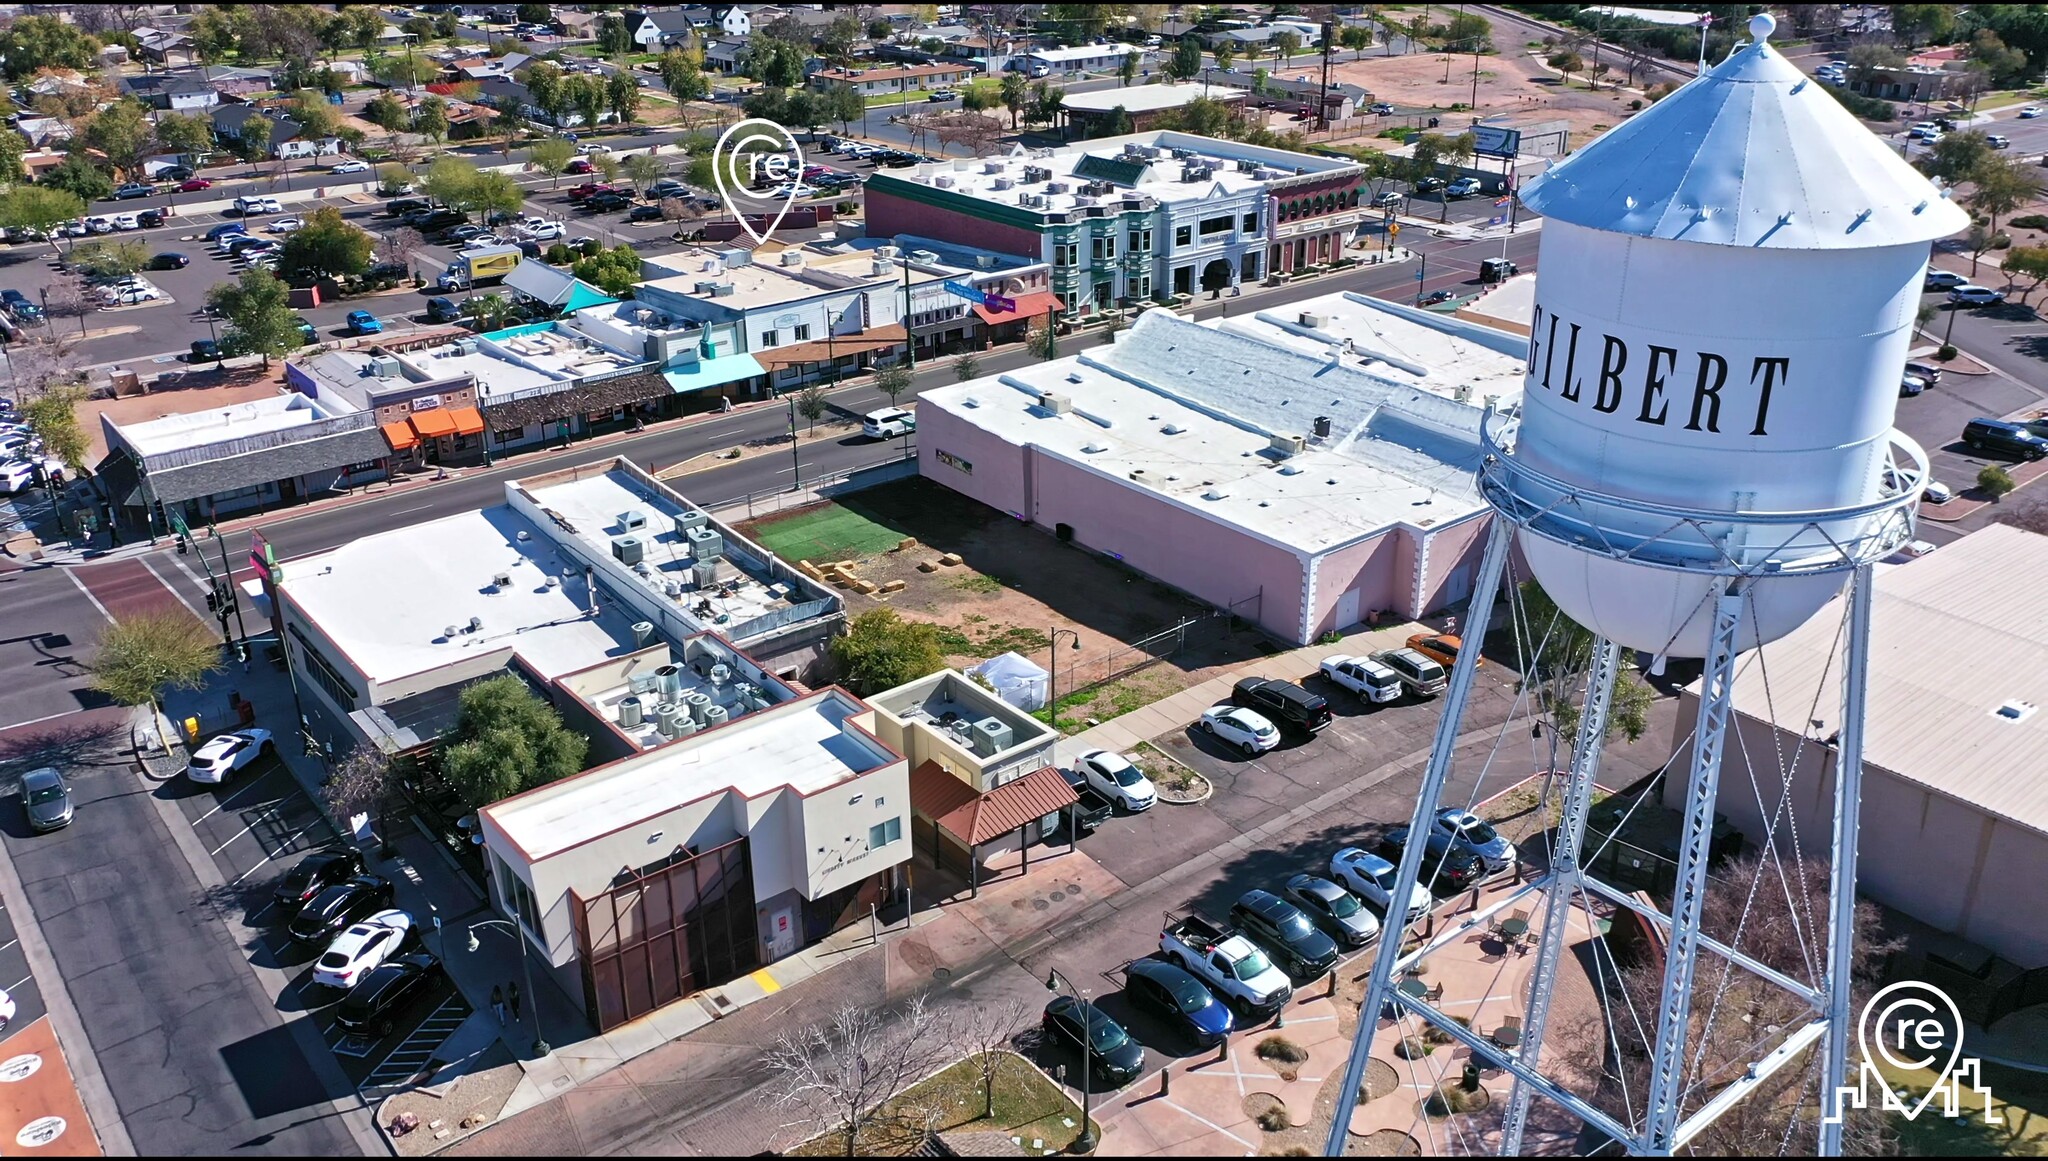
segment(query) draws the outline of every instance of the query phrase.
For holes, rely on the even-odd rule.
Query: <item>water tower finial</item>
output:
[[[1775,29],[1776,23],[1775,18],[1767,12],[1762,12],[1753,17],[1749,23],[1749,29],[1755,42],[1761,44],[1767,40]]]

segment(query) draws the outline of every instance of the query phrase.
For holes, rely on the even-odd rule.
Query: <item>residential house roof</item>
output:
[[[653,24],[656,29],[665,34],[670,34],[686,32],[709,23],[712,18],[712,10],[707,6],[692,6],[687,8],[640,12],[633,14],[640,19]]]
[[[119,84],[123,92],[135,95],[214,92],[214,88],[194,72],[167,72],[122,77]]]

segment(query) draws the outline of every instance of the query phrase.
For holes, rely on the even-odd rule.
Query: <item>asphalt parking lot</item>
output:
[[[296,945],[285,930],[290,916],[274,902],[274,888],[304,854],[337,844],[336,836],[284,765],[274,758],[260,760],[226,784],[205,787],[180,778],[164,785],[233,893],[228,901],[241,925],[257,933],[244,947],[256,965],[284,972],[290,979],[277,1000],[278,1011],[288,1019],[302,1012],[313,1019],[344,1073],[371,1100],[413,1075],[470,1010],[445,977],[431,993],[402,1013],[391,1035],[372,1040],[351,1038],[334,1024],[335,1009],[345,993],[313,982],[312,969],[322,948]],[[439,952],[428,934],[424,947]]]
[[[1938,384],[1917,396],[1898,399],[1896,425],[1930,453],[1932,476],[1959,492],[1974,485],[1978,472],[1989,464],[2011,467],[2011,461],[1974,453],[1959,441],[1966,422],[1977,417],[1999,418],[2038,402],[2038,393],[2001,375],[1969,375],[1947,371]],[[2010,360],[2013,366],[2048,355],[2048,323],[2028,307],[2015,304],[1984,308],[1961,308],[1966,318],[1997,335],[1999,343],[1980,352],[1995,364]],[[1937,337],[1945,333],[1952,310],[1941,291],[1923,295],[1923,302],[1937,307],[1936,317],[1925,328]],[[1955,341],[1965,343],[1960,333]]]

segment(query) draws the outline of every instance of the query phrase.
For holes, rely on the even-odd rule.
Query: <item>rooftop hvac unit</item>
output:
[[[454,344],[455,349],[459,355],[475,355],[479,348],[476,340],[471,338],[457,340]]]
[[[652,622],[641,621],[632,624],[631,629],[637,647],[645,647],[652,639],[656,628]]]
[[[673,700],[682,690],[682,668],[674,664],[664,664],[653,670],[657,681],[657,691],[664,700]]]
[[[940,255],[932,251],[923,249],[910,252],[910,260],[916,263],[931,264],[939,263]]]
[[[1470,384],[1459,384],[1454,390],[1454,401],[1461,404],[1469,403],[1473,392]]]
[[[1095,203],[1095,199],[1091,195],[1084,193],[1080,193],[1075,196],[1075,205],[1082,207],[1092,207]]]
[[[663,737],[672,738],[677,737],[677,725],[678,717],[677,708],[671,704],[664,703],[656,706],[656,720],[658,730]]]
[[[950,175],[939,175],[933,179],[933,185],[938,188],[949,189],[953,187],[955,183],[954,178]]]
[[[717,559],[698,560],[692,567],[692,574],[695,588],[700,591],[708,590],[716,586],[716,573]]]
[[[725,706],[715,704],[708,704],[705,711],[705,719],[702,725],[707,729],[724,724],[731,715]]]
[[[493,585],[494,589],[502,591],[510,588],[512,584],[512,578],[510,572],[501,572],[493,575]]]
[[[687,713],[679,712],[676,718],[675,736],[679,738],[692,735],[700,728],[697,722]]]
[[[710,703],[710,697],[701,690],[693,689],[684,693],[681,699],[681,705],[698,725],[703,725]]]
[[[394,378],[401,376],[400,362],[394,357],[386,355],[372,356],[368,363],[373,374],[379,377]]]
[[[1022,194],[1019,200],[1019,205],[1029,208],[1041,208],[1043,200],[1040,195],[1031,193]]]
[[[614,557],[623,564],[630,566],[640,564],[643,560],[644,546],[640,537],[628,534],[611,538],[611,546]]]
[[[1008,748],[1015,742],[1012,728],[998,718],[989,717],[973,722],[973,749],[977,755],[987,757]]]
[[[484,623],[481,617],[477,616],[472,616],[469,620],[467,630],[471,633],[480,632],[484,627]]]
[[[639,726],[642,721],[642,701],[636,696],[629,696],[621,700],[619,708],[619,723],[622,728],[631,729]]]
[[[674,528],[678,538],[686,538],[689,530],[708,526],[709,516],[700,510],[687,510],[674,515]]]
[[[976,267],[983,270],[994,269],[997,264],[997,256],[989,253],[976,253],[975,258]]]
[[[1057,415],[1069,414],[1072,410],[1072,402],[1069,396],[1060,393],[1050,392],[1043,392],[1039,399],[1039,405],[1048,412]]]
[[[717,285],[715,281],[705,280],[694,283],[692,293],[701,296],[712,296]]]
[[[1238,159],[1236,163],[1236,167],[1239,172],[1251,173],[1255,173],[1259,170],[1259,165],[1257,161],[1250,159]]]
[[[1312,329],[1320,329],[1325,325],[1326,319],[1320,314],[1310,311],[1301,311],[1298,316],[1299,325]]]
[[[801,265],[803,261],[803,255],[800,250],[789,249],[781,252],[779,256],[779,264],[784,267],[793,267]]]
[[[1068,182],[1053,181],[1049,183],[1045,192],[1050,195],[1058,195],[1070,192],[1070,187]]]
[[[730,680],[732,673],[731,667],[722,661],[713,665],[709,671],[708,678],[714,687],[721,687]]]
[[[993,181],[993,188],[996,190],[1009,190],[1014,184],[1011,178],[1000,176]]]
[[[878,277],[893,275],[894,269],[893,259],[878,257],[871,264],[871,275]]]
[[[719,533],[706,527],[692,529],[684,535],[693,557],[699,561],[713,559],[723,554],[723,538]]]
[[[645,512],[638,510],[629,510],[619,514],[617,520],[622,532],[637,532],[644,528],[647,522]]]
[[[1305,450],[1306,440],[1302,435],[1281,434],[1271,436],[1270,449],[1285,455],[1299,455]]]
[[[728,282],[719,282],[712,287],[711,296],[715,298],[729,297],[735,294],[735,284]]]
[[[728,270],[753,264],[752,250],[734,247],[719,252],[718,256]]]
[[[631,693],[635,695],[643,695],[653,693],[658,689],[659,677],[651,671],[646,673],[634,674],[629,679],[629,688]]]
[[[1005,172],[1006,164],[1001,159],[985,161],[984,166],[984,173],[989,174],[999,174]]]
[[[664,580],[662,588],[663,594],[670,599],[680,599],[683,591],[683,586],[681,582],[673,577]]]

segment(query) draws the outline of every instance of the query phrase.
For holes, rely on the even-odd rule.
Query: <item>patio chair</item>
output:
[[[1426,991],[1423,998],[1431,1004],[1440,1004],[1444,994],[1444,986],[1441,982],[1434,987]]]

